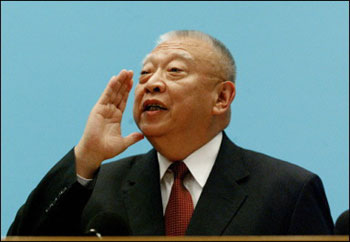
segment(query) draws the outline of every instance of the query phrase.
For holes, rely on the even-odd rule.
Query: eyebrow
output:
[[[194,59],[189,53],[185,52],[182,52],[178,53],[173,53],[167,56],[167,60],[168,59],[172,57],[177,57],[181,59],[183,59],[189,61],[194,61]],[[145,63],[154,58],[154,54],[150,53],[151,54],[146,55],[144,59],[142,61],[143,66]]]

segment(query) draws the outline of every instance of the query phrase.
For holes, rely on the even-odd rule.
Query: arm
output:
[[[143,134],[135,132],[125,137],[121,137],[121,126],[122,116],[126,106],[127,99],[133,83],[132,78],[133,74],[132,71],[128,71],[122,70],[118,76],[112,77],[97,103],[93,108],[89,116],[83,136],[75,148],[76,164],[77,174],[85,178],[93,178],[94,174],[104,160],[112,158],[121,153],[131,145],[143,139]]]
[[[74,152],[73,149],[48,172],[38,185],[31,193],[26,202],[20,209],[17,214],[15,220],[8,231],[8,235],[73,235],[79,232],[79,228],[80,214],[91,194],[92,190],[84,187],[79,184],[76,179],[75,162]]]
[[[330,213],[330,209],[327,200],[326,196],[321,179],[317,176],[313,175],[304,185],[301,191],[292,215],[291,221],[289,229],[288,234],[301,235],[310,235],[329,234],[333,234],[334,224]]]
[[[20,209],[17,214],[14,222],[8,231],[8,235],[76,235],[80,233],[80,219],[82,211],[90,197],[92,190],[85,187],[77,182],[77,174],[85,178],[93,178],[97,173],[102,162],[119,154],[131,145],[142,139],[143,135],[139,133],[133,133],[125,137],[121,137],[121,120],[132,85],[132,71],[128,71],[122,70],[117,76],[113,76],[96,104],[93,108],[89,116],[84,133],[77,146],[73,149],[59,162],[52,168],[32,192],[25,203]]]

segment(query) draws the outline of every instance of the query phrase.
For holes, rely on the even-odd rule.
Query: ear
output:
[[[226,81],[219,84],[216,90],[216,94],[217,94],[214,106],[213,107],[213,114],[216,115],[220,115],[224,113],[229,109],[230,105],[234,99],[236,92],[235,87],[235,83],[234,83],[230,81]]]

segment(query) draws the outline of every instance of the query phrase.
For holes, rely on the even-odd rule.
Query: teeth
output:
[[[161,110],[165,110],[167,109],[159,105],[153,104],[150,105],[146,106],[145,110],[148,111],[154,111]]]
[[[147,109],[150,111],[155,111],[160,109],[160,107],[152,106]]]

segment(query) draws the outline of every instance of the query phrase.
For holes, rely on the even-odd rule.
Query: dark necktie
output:
[[[191,195],[188,191],[183,184],[183,180],[187,173],[189,172],[187,166],[181,161],[175,162],[169,167],[174,173],[174,181],[171,192],[169,200],[166,208],[165,215],[165,221],[166,235],[171,236],[184,236],[192,215],[194,209]]]

